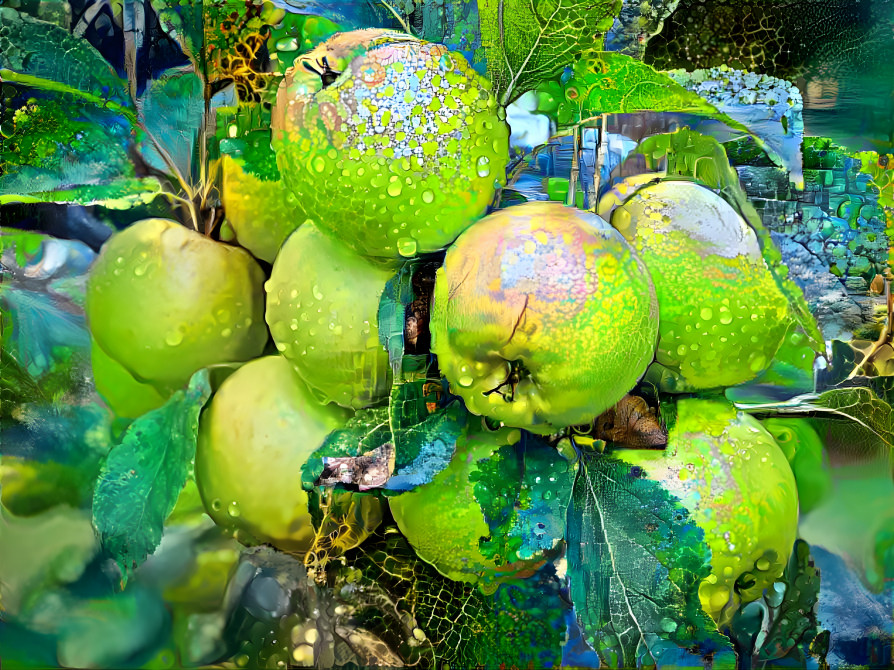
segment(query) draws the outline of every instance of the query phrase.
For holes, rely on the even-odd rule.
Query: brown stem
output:
[[[892,292],[892,281],[894,278],[889,268],[885,281],[886,311],[886,322],[878,339],[868,350],[864,355],[859,364],[857,364],[850,374],[847,379],[852,379],[860,374],[862,370],[865,374],[865,368],[876,360],[881,352],[886,348],[894,349],[894,292]]]

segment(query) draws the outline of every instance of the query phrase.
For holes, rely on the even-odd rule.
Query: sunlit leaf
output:
[[[614,0],[479,0],[479,8],[482,44],[487,58],[487,74],[501,103],[508,104],[538,85],[559,75],[565,67],[572,65],[580,54],[601,49],[605,35],[620,10],[621,2]]]
[[[683,112],[717,115],[717,109],[697,94],[687,90],[665,73],[657,71],[641,61],[629,56],[613,52],[601,52],[580,59],[574,66],[570,79],[545,83],[537,89],[539,98],[538,111],[555,117],[560,127],[572,125],[599,115],[638,112]]]

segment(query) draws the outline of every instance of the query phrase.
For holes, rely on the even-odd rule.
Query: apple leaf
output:
[[[605,34],[611,27],[622,3],[617,0],[478,0],[482,43],[487,59],[487,73],[500,104],[507,105],[545,81],[555,78],[581,54],[601,49]]]
[[[118,76],[110,64],[86,41],[78,38],[59,26],[37,20],[8,7],[0,7],[0,69],[8,69],[14,73],[52,82],[105,99],[125,104],[128,99],[126,83]]]
[[[886,401],[878,397],[872,389],[855,387],[849,388],[833,389],[822,394],[809,404],[814,408],[857,424],[859,430],[884,444],[887,448],[894,449],[894,410]]]
[[[575,65],[571,78],[564,83],[549,80],[538,87],[538,111],[553,116],[561,127],[574,125],[586,119],[605,114],[641,112],[683,112],[710,115],[717,115],[717,109],[697,94],[686,89],[669,76],[630,56],[613,52],[601,52],[580,59]]]
[[[194,374],[187,389],[177,391],[163,406],[144,415],[129,426],[120,444],[111,450],[95,487],[93,507],[93,520],[104,548],[119,564],[125,579],[128,570],[135,567],[157,548],[161,540],[164,521],[173,509],[192,468],[196,445],[199,413],[211,394],[208,371],[203,370]]]
[[[767,75],[722,67],[690,72],[675,70],[668,73],[674,81],[712,105],[720,112],[742,124],[774,161],[790,172],[790,179],[803,188],[802,153],[801,148],[804,132],[802,97],[796,86],[788,81]]]
[[[149,163],[160,171],[170,173],[169,159],[182,175],[193,174],[194,163],[197,158],[197,144],[204,117],[205,106],[204,85],[201,78],[189,67],[169,71],[160,78],[152,82],[138,101],[139,116],[155,142],[146,142],[143,151],[144,156]]]
[[[480,539],[480,551],[486,558],[493,559],[499,556],[504,564],[512,564],[557,554],[565,530],[564,523],[573,485],[575,465],[564,458],[559,451],[532,435],[524,434],[516,444],[503,446],[490,458],[479,463],[474,489],[475,498],[480,504],[490,531],[490,537]],[[508,482],[519,482],[516,495],[506,495]]]
[[[640,663],[661,665],[661,658],[668,653],[677,653],[677,647],[698,648],[702,653],[727,648],[729,644],[700,606],[698,591],[701,580],[710,574],[710,551],[704,541],[703,531],[690,520],[688,511],[656,482],[643,478],[641,470],[608,456],[588,455],[583,458],[574,484],[567,519],[568,570],[571,582],[570,593],[585,639],[600,655],[604,663],[612,667],[639,667]]]
[[[815,611],[820,589],[820,573],[810,556],[810,546],[800,538],[795,544],[794,550],[782,576],[759,600],[743,605],[734,616],[729,627],[730,634],[743,654],[749,656],[754,664],[783,659],[800,646],[798,665],[802,666],[814,640],[821,635]]]

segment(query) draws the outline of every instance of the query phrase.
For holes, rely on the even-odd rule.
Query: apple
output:
[[[134,419],[163,405],[167,399],[167,395],[161,393],[151,384],[139,382],[120,364],[106,354],[94,339],[91,343],[91,362],[94,384],[97,392],[117,417]]]
[[[658,307],[648,272],[622,236],[597,216],[552,202],[531,202],[495,212],[468,229],[448,250],[443,267],[437,273],[431,317],[432,349],[453,393],[460,395],[472,412],[540,434],[550,434],[568,426],[589,422],[617,402],[634,386],[653,359],[658,328]]]
[[[284,186],[282,179],[264,180],[246,171],[240,161],[225,154],[222,160],[222,188],[221,199],[225,209],[227,220],[235,232],[238,244],[247,249],[257,258],[272,264],[285,239],[304,221],[295,195]]]
[[[763,259],[756,235],[741,216],[723,198],[706,188],[687,181],[666,181],[638,190],[613,212],[611,222],[633,245],[654,282],[660,308],[658,349],[655,360],[677,378],[673,384],[668,383],[667,388],[683,392],[736,385],[753,379],[770,365],[792,322],[789,303]]]
[[[462,55],[406,34],[385,30],[363,30],[337,34],[294,62],[280,85],[273,113],[273,144],[284,181],[296,195],[304,217],[313,219],[321,229],[361,254],[390,260],[440,250],[487,210],[498,185],[504,183],[509,154],[505,113],[490,90],[490,84],[473,70]]]
[[[219,243],[170,220],[147,218],[110,237],[88,275],[86,309],[90,331],[97,345],[140,383],[150,383],[163,393],[185,385],[195,371],[213,364],[248,360],[261,354],[268,336],[263,319],[263,273],[259,265],[245,250]]]
[[[699,597],[704,610],[721,626],[728,623],[741,604],[755,600],[781,576],[792,551],[798,528],[798,489],[786,456],[773,437],[756,419],[735,409],[733,405],[723,400],[687,398],[678,401],[676,422],[669,432],[668,444],[665,450],[615,449],[612,455],[642,469],[646,477],[659,482],[687,508],[696,524],[704,530],[706,542],[711,551],[711,573],[699,586]]]
[[[222,527],[240,531],[261,542],[267,542],[284,551],[303,553],[313,547],[315,535],[308,506],[308,495],[301,485],[301,469],[310,454],[321,445],[328,433],[344,424],[348,412],[338,407],[321,405],[295,373],[290,363],[280,356],[268,356],[246,363],[224,381],[201,416],[196,455],[196,480],[206,512]]]
[[[275,261],[270,280],[266,283],[267,299],[266,319],[277,348],[295,367],[298,373],[322,402],[335,402],[347,408],[363,408],[387,396],[391,383],[391,371],[387,351],[379,340],[377,321],[379,298],[392,274],[390,270],[370,263],[337,241],[321,233],[315,225],[306,223],[287,239]]]
[[[392,514],[400,530],[420,557],[449,579],[477,584],[486,592],[492,591],[501,582],[533,571],[559,549],[564,533],[564,505],[551,506],[550,501],[561,499],[573,480],[571,465],[551,447],[521,442],[521,431],[505,427],[489,431],[481,418],[471,417],[456,442],[454,453],[448,465],[429,482],[409,491],[388,498]],[[509,537],[494,537],[485,513],[498,520],[514,513],[518,513]],[[488,552],[483,545],[495,543]]]

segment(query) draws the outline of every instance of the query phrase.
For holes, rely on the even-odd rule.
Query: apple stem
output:
[[[590,208],[593,212],[597,211],[601,178],[601,170],[604,163],[607,144],[607,134],[608,114],[602,114],[598,140],[593,180],[594,186],[594,192],[593,201]]]

